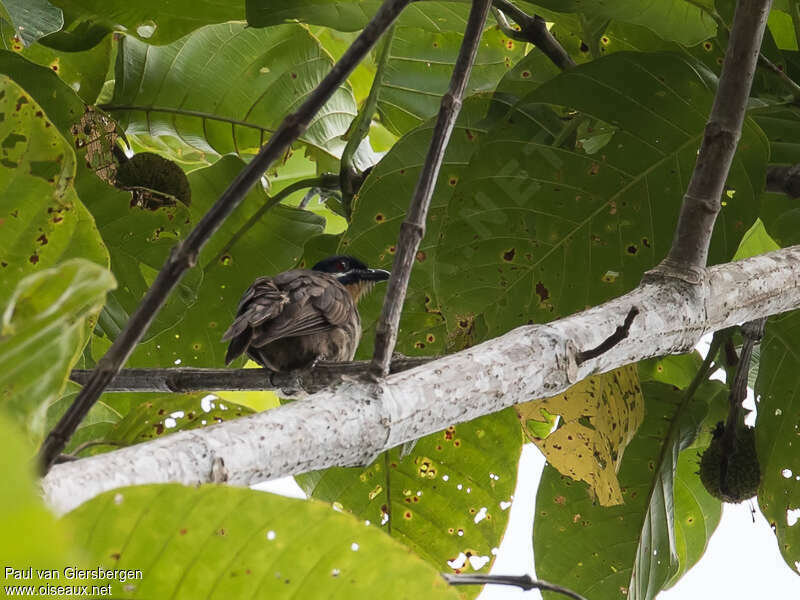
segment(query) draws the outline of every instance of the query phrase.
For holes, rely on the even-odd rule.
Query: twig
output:
[[[770,166],[767,171],[765,190],[768,192],[785,194],[792,198],[796,198],[800,197],[800,163],[787,166]]]
[[[628,337],[629,331],[634,319],[639,313],[638,308],[634,306],[629,311],[624,321],[623,325],[617,327],[613,333],[600,344],[596,347],[592,349],[578,352],[576,358],[576,363],[579,365],[588,360],[594,358],[606,352]]]
[[[181,393],[223,391],[252,391],[298,389],[308,393],[314,393],[344,380],[362,377],[368,373],[370,363],[366,361],[322,362],[316,364],[313,369],[294,373],[276,373],[267,369],[214,369],[192,368],[163,368],[121,369],[103,392],[152,392]],[[435,357],[407,357],[393,359],[391,365],[392,373],[408,370],[432,361]],[[70,378],[73,382],[83,385],[89,381],[92,370],[75,370],[71,371]]]
[[[212,260],[207,263],[205,270],[218,263],[247,232],[260,221],[263,215],[294,192],[308,188],[326,188],[331,189],[339,186],[339,178],[335,175],[326,173],[319,176],[298,181],[287,186],[268,199],[231,237]]]
[[[349,74],[401,12],[413,0],[386,0],[372,19],[327,75],[296,112],[286,117],[267,143],[234,180],[187,237],[174,248],[155,280],[124,328],[98,363],[90,379],[44,442],[39,453],[40,469],[46,473],[80,423],[106,387],[114,378],[164,303],[171,290],[179,281],[184,272],[195,264],[201,248],[272,164],[306,128],[314,116],[346,79]]]
[[[376,328],[375,347],[371,369],[374,376],[383,377],[387,375],[396,341],[400,317],[406,294],[411,271],[421,241],[424,236],[427,213],[448,142],[460,110],[464,93],[491,4],[491,0],[473,0],[463,39],[451,78],[449,90],[443,97],[430,144],[405,221],[401,227],[397,244],[397,250],[380,319]]]
[[[759,64],[767,69],[777,76],[783,81],[785,85],[791,89],[792,95],[796,100],[800,95],[800,86],[792,79],[788,75],[783,69],[774,63],[761,52],[759,55]]]
[[[800,1],[796,0],[789,0],[789,8],[795,33],[796,43],[800,49]]]
[[[528,42],[539,48],[559,69],[566,70],[576,66],[575,63],[566,51],[548,29],[545,20],[537,15],[531,16],[526,13],[507,0],[493,0],[494,13],[503,32],[510,37],[518,41]],[[519,32],[509,26],[504,16],[510,17],[520,28]]]
[[[775,74],[792,90],[793,96],[796,98],[800,92],[800,86],[788,76],[788,74],[773,63],[762,53],[759,52],[759,65],[766,68]],[[709,6],[697,0],[685,0],[690,4],[698,8],[714,20],[718,27],[724,30],[730,34],[731,29],[722,17],[716,10],[713,5]]]
[[[753,349],[763,336],[766,322],[766,318],[761,318],[742,324],[741,329],[744,339],[741,353],[736,364],[736,371],[733,382],[730,386],[729,401],[729,409],[721,441],[720,488],[724,494],[729,494],[727,482],[727,474],[729,459],[734,454],[738,430],[742,424],[742,403],[746,397],[749,372]]]
[[[706,265],[712,230],[721,206],[721,195],[740,136],[759,51],[772,0],[740,0],[737,5],[729,42],[724,61],[718,88],[694,169],[682,206],[671,249],[664,261],[654,269],[655,273],[677,277],[692,283],[699,283],[702,271]]]
[[[442,576],[450,585],[481,585],[492,584],[518,587],[526,591],[534,589],[549,591],[567,596],[576,600],[586,600],[585,597],[567,588],[553,584],[540,580],[535,580],[528,575],[516,576],[509,575],[471,574],[455,574],[443,573]]]
[[[352,213],[352,200],[363,182],[363,175],[358,172],[353,165],[353,159],[358,148],[363,139],[368,135],[373,116],[376,112],[379,95],[383,82],[383,76],[390,54],[395,28],[391,27],[382,38],[380,48],[378,52],[376,73],[371,86],[367,99],[352,123],[348,141],[342,154],[340,172],[340,186],[342,193],[342,205],[346,219],[350,221]]]

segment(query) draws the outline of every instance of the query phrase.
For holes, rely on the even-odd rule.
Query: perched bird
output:
[[[239,304],[236,318],[221,340],[230,342],[226,355],[226,365],[244,352],[261,365],[274,371],[282,372],[311,367],[317,360],[336,361],[352,360],[361,337],[361,321],[356,304],[377,282],[387,280],[390,272],[371,268],[351,256],[334,256],[318,262],[311,270],[290,270],[271,277],[259,277],[245,292]]]

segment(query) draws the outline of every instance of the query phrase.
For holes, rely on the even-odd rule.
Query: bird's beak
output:
[[[385,281],[389,279],[391,274],[390,272],[382,269],[367,269],[360,272],[361,279],[367,281],[375,281],[373,282]]]

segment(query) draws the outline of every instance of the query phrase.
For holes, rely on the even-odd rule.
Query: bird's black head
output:
[[[341,284],[346,286],[366,282],[375,282],[384,281],[388,279],[390,275],[388,271],[380,269],[371,269],[364,263],[354,257],[343,255],[338,255],[324,259],[313,266],[312,270],[324,272],[328,273],[336,277]]]
[[[344,255],[337,255],[323,260],[314,265],[313,270],[332,274],[346,288],[356,303],[370,291],[376,283],[389,279],[390,274],[387,270],[369,268],[366,264],[353,257]]]

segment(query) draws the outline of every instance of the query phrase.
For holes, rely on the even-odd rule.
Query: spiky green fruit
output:
[[[737,429],[735,446],[733,452],[728,458],[727,470],[724,485],[721,479],[721,470],[723,455],[722,440],[723,428],[721,423],[715,431],[711,444],[702,454],[700,462],[700,478],[707,491],[712,495],[725,502],[734,503],[739,503],[752,497],[756,494],[761,480],[760,468],[756,451],[755,436],[755,430],[751,428],[741,427]]]
[[[143,197],[147,208],[155,208],[160,205],[164,204],[163,196],[171,196],[188,207],[191,200],[191,191],[187,177],[181,168],[173,162],[155,153],[146,152],[137,154],[120,164],[116,176],[116,183],[118,187],[135,190]],[[147,194],[145,190],[155,192]],[[158,196],[163,197],[159,203]]]

